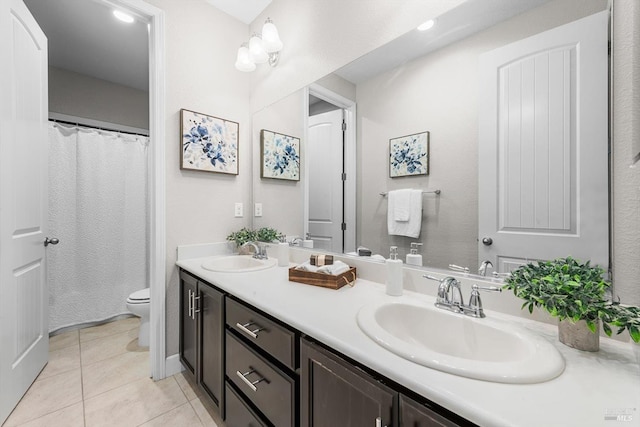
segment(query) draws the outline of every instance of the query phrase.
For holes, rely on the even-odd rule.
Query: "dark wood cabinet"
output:
[[[207,283],[198,279],[181,270],[180,275],[180,294],[181,298],[180,307],[180,359],[183,365],[192,375],[194,380],[206,393],[218,408],[223,417],[224,403],[223,399],[224,383],[224,294]]]
[[[394,403],[397,398],[396,392],[327,350],[306,340],[301,341],[301,427],[331,427],[340,426],[360,427],[391,426],[394,419]]]
[[[426,406],[415,401],[403,395],[400,395],[400,427],[456,427],[460,425],[453,422],[435,412]]]

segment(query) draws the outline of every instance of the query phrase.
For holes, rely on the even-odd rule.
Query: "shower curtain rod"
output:
[[[150,134],[146,133],[135,132],[119,129],[105,127],[94,124],[84,123],[78,120],[72,120],[53,117],[49,117],[48,121],[52,122],[82,127],[92,128],[101,130],[106,131],[119,133],[139,136],[143,136],[148,137]],[[96,123],[98,121],[93,121]]]

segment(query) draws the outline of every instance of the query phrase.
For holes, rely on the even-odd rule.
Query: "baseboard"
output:
[[[167,378],[175,374],[180,373],[184,369],[181,363],[179,358],[179,354],[175,354],[166,358],[165,373]]]

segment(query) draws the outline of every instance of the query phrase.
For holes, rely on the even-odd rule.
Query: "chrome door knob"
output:
[[[50,239],[51,238],[46,237],[44,241],[44,245],[45,247],[49,245],[49,244],[56,245],[59,243],[59,239],[58,238],[54,238]]]
[[[493,241],[492,238],[488,237],[484,237],[482,240],[482,242],[485,246],[489,246],[492,245]]]

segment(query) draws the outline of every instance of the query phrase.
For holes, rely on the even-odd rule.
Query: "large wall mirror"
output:
[[[583,110],[579,70],[576,49],[545,46],[546,41],[533,36],[594,16],[607,8],[607,0],[571,1],[549,1],[471,0],[439,17],[430,31],[414,30],[253,115],[254,202],[262,205],[262,215],[254,218],[254,227],[272,226],[292,237],[310,235],[316,249],[352,253],[361,246],[387,258],[390,246],[398,246],[403,261],[412,243],[420,243],[424,267],[447,269],[450,263],[469,268],[473,274],[484,260],[492,260],[495,270],[507,271],[526,259],[545,259],[568,255],[570,250],[561,240],[544,240],[540,237],[574,236],[586,228],[595,228],[591,239],[579,244],[580,250],[572,255],[609,266],[608,231],[607,89],[606,12],[588,23],[603,26],[604,56],[594,56],[594,67],[605,73],[594,85],[605,89],[593,95],[594,115],[604,116],[594,128],[579,128],[586,120],[575,115]],[[260,132],[265,129],[300,139],[300,181],[261,177],[263,157]],[[390,140],[428,132],[428,174],[390,177]],[[422,190],[418,237],[389,234],[388,214],[389,192],[402,189]],[[481,132],[491,108],[498,109],[495,140],[518,134],[518,150],[507,151],[494,141],[487,150]],[[591,178],[580,176],[583,147],[582,132],[596,133],[590,144],[595,146]],[[493,62],[489,53],[531,38],[542,47],[521,46],[533,53],[509,52]],[[577,190],[589,184],[596,195],[587,202]],[[580,224],[586,212],[578,209],[587,204],[592,222]],[[529,255],[521,255],[519,247],[536,247]],[[491,234],[484,224],[490,223],[502,233]],[[500,240],[504,235],[521,237],[506,243]],[[336,146],[330,142],[338,129]],[[545,149],[541,134],[547,132]],[[594,50],[602,50],[597,39]],[[523,172],[515,175],[516,164]],[[549,76],[559,69],[558,78]],[[534,97],[538,104],[526,103]],[[543,157],[549,162],[541,167]],[[348,128],[342,132],[343,120]]]

